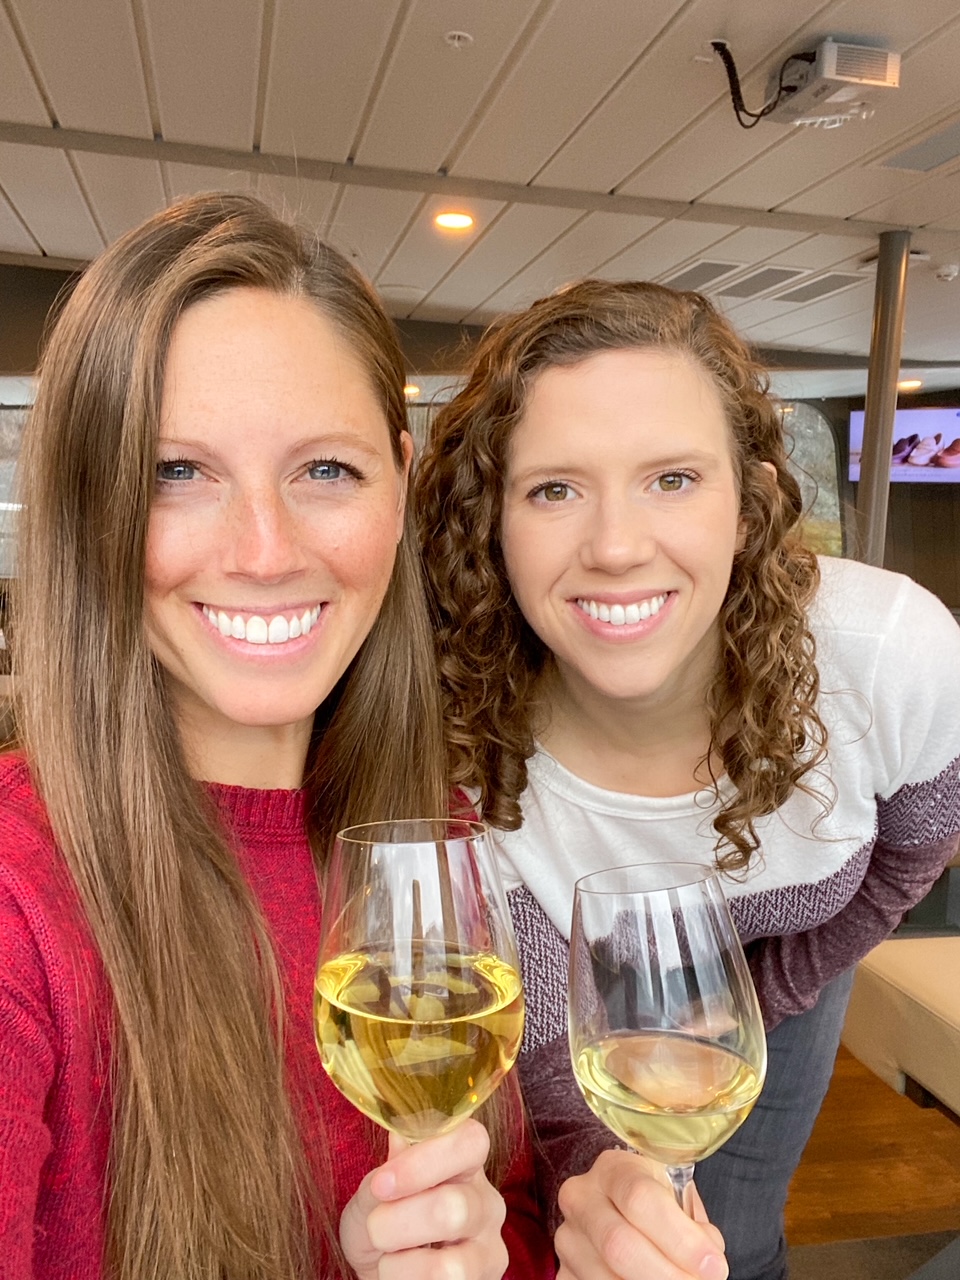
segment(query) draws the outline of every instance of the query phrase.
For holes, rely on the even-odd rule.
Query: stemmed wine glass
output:
[[[522,1035],[524,1005],[515,940],[504,893],[485,826],[474,821],[414,819],[349,828],[337,836],[325,877],[322,932],[314,1002],[316,1039],[322,1063],[334,1084],[357,1108],[384,1127],[414,1142],[444,1133],[471,1114],[493,1092],[515,1061]]]
[[[766,1042],[758,1001],[744,954],[716,873],[704,865],[678,862],[633,865],[594,873],[576,883],[570,951],[569,1030],[573,1069],[584,1098],[592,1110],[622,1142],[664,1164],[681,1207],[690,1207],[686,1193],[696,1162],[717,1150],[747,1117],[761,1091],[766,1069]]]

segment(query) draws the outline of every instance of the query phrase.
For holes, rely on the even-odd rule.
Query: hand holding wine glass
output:
[[[758,1004],[746,960],[715,872],[698,864],[652,863],[598,872],[577,882],[570,950],[570,1043],[574,1073],[589,1107],[624,1143],[664,1164],[681,1206],[696,1162],[717,1150],[747,1117],[762,1087],[766,1066],[766,1043]]]
[[[470,821],[408,820],[349,829],[338,835],[325,876],[322,932],[314,1002],[316,1037],[322,1063],[333,1083],[362,1112],[397,1136],[417,1145],[410,1151],[391,1138],[391,1160],[366,1178],[341,1219],[341,1239],[359,1275],[377,1274],[379,1252],[403,1251],[408,1262],[416,1249],[443,1244],[464,1254],[463,1275],[501,1275],[503,1201],[483,1176],[486,1133],[473,1123],[452,1141],[452,1132],[495,1091],[516,1058],[522,1035],[524,1004],[510,916],[484,826]],[[452,1235],[433,1225],[451,1206],[449,1194],[431,1208],[425,1197],[456,1184],[464,1218]]]

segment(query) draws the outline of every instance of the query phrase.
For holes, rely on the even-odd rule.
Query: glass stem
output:
[[[689,1217],[693,1217],[692,1200],[693,1177],[695,1165],[691,1164],[679,1166],[667,1166],[667,1173],[674,1191],[678,1204]]]

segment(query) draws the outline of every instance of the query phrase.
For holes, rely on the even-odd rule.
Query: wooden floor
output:
[[[787,1206],[787,1239],[792,1246],[836,1241],[954,1230],[960,1232],[960,1126],[933,1109],[922,1109],[891,1089],[841,1047],[834,1076],[818,1121],[793,1183]]]

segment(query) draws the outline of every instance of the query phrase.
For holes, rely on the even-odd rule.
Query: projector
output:
[[[779,103],[765,118],[776,123],[830,127],[858,117],[867,118],[874,113],[869,99],[880,88],[899,88],[900,55],[882,49],[835,41],[828,38],[819,45],[813,54],[786,63],[782,73],[783,92]],[[781,77],[776,74],[771,83],[768,102],[777,97]]]

